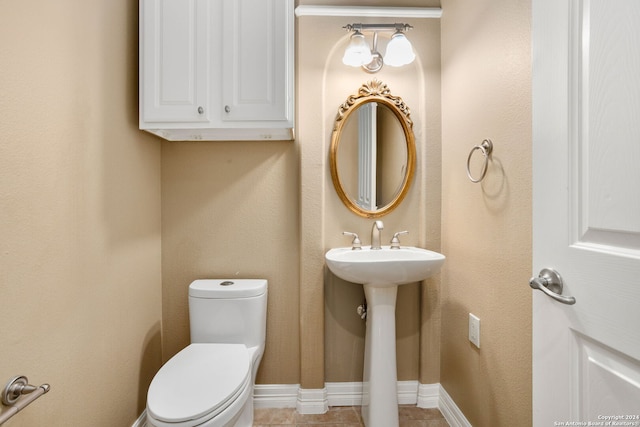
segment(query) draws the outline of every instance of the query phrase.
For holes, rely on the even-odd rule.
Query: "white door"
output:
[[[533,418],[535,427],[567,425],[621,425],[640,426],[640,0],[533,0],[533,256],[534,277],[544,268],[555,269],[564,280],[563,295],[575,297],[575,304],[569,305],[556,300],[537,290],[533,291]]]

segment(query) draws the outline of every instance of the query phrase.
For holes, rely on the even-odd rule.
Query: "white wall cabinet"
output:
[[[169,140],[293,140],[294,108],[294,0],[140,0],[140,128]]]

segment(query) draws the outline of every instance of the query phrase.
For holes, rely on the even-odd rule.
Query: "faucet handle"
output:
[[[396,232],[393,236],[390,243],[390,249],[400,249],[400,246],[399,235],[404,234],[408,234],[408,231],[405,230],[405,231]]]
[[[351,232],[343,231],[342,235],[346,235],[353,236],[352,245],[352,250],[360,250],[362,249],[362,245],[360,240],[357,234]]]

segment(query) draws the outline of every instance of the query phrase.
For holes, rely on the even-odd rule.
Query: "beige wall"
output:
[[[412,110],[418,147],[418,171],[410,194],[401,208],[385,219],[385,238],[390,238],[392,232],[407,228],[411,233],[403,242],[440,250],[440,139],[439,22],[435,20],[416,20],[411,35],[420,57],[413,66],[397,70],[388,69],[374,76],[344,67],[339,61],[349,36],[340,28],[349,20],[337,18],[302,18],[297,20],[297,137],[295,142],[250,142],[162,143],[163,338],[164,361],[189,343],[187,286],[193,279],[204,277],[263,277],[269,279],[269,300],[266,350],[258,375],[258,383],[274,384],[301,383],[303,388],[323,388],[325,381],[358,381],[362,375],[364,324],[354,312],[364,297],[360,286],[338,283],[329,275],[325,284],[324,253],[329,247],[349,244],[340,233],[346,229],[357,231],[367,243],[371,221],[355,216],[341,204],[334,192],[329,175],[328,152],[333,120],[338,106],[364,82],[375,76],[389,85],[395,95],[402,95]],[[435,278],[424,285],[407,285],[399,292],[398,345],[400,379],[417,379],[421,374],[423,382],[437,382],[439,374],[439,281]]]
[[[359,286],[341,283],[324,270],[323,254],[329,247],[346,245],[342,230],[356,231],[367,245],[372,222],[349,213],[334,193],[328,170],[328,143],[337,105],[372,76],[342,66],[338,61],[348,36],[339,28],[351,19],[305,17],[297,20],[297,138],[295,142],[168,143],[137,130],[137,2],[106,0],[23,1],[4,4],[0,16],[0,200],[0,306],[4,319],[0,350],[0,382],[24,373],[35,383],[50,382],[53,390],[15,418],[11,426],[37,425],[45,417],[49,425],[130,425],[142,409],[149,380],[161,364],[160,331],[165,361],[188,342],[187,285],[198,277],[266,277],[269,281],[268,342],[258,380],[262,383],[301,383],[304,388],[322,388],[325,381],[359,381],[365,326],[354,313],[363,296]],[[443,20],[417,20],[409,36],[419,52],[416,64],[397,70],[386,69],[376,75],[411,106],[418,148],[418,169],[412,189],[402,207],[385,218],[385,241],[394,230],[409,229],[402,242],[442,251],[448,258],[440,278],[401,288],[398,303],[399,379],[418,379],[423,383],[441,382],[475,426],[526,425],[531,423],[530,291],[526,285],[530,272],[530,93],[529,0],[443,0]],[[484,184],[470,184],[463,169],[469,149],[485,137],[493,138],[496,150]],[[482,318],[482,349],[476,349],[467,341],[467,316],[470,311]],[[442,100],[440,96],[440,29],[442,24]],[[341,4],[329,0],[302,4]],[[423,0],[402,5],[425,6]],[[382,0],[369,4],[396,5]]]
[[[375,75],[342,65],[341,58],[350,36],[340,28],[354,20],[346,18],[302,17],[298,19],[298,139],[301,163],[301,320],[303,334],[309,330],[308,345],[302,345],[302,384],[304,388],[322,388],[325,382],[361,381],[364,343],[364,323],[356,313],[356,308],[364,299],[362,286],[343,282],[324,269],[324,253],[332,247],[347,246],[351,241],[341,234],[345,230],[359,233],[365,245],[369,244],[372,221],[355,215],[343,205],[334,190],[330,175],[328,154],[334,120],[339,106],[364,83],[375,78],[387,84],[394,95],[401,96],[411,109],[417,148],[417,172],[408,196],[397,210],[382,218],[384,222],[383,240],[388,242],[395,231],[409,230],[410,234],[403,237],[403,243],[440,250],[440,53],[439,48],[440,22],[434,19],[408,20],[415,28],[409,33],[419,58],[411,65],[400,68],[387,67]],[[437,382],[439,374],[439,280],[437,276],[424,285],[405,285],[399,289],[397,308],[397,330],[398,376],[400,380],[421,380],[425,382]],[[374,22],[395,22],[395,19],[378,19]]]
[[[161,284],[160,272],[160,147],[156,139],[137,130],[137,2],[122,0],[82,0],[44,1],[2,1],[0,16],[0,237],[0,305],[2,324],[0,339],[0,388],[12,375],[25,374],[33,384],[50,383],[51,391],[14,417],[6,426],[130,426],[143,409],[147,386],[160,363]]]
[[[270,281],[266,351],[258,376],[258,383],[277,384],[302,384],[303,388],[324,388],[324,381],[358,381],[362,375],[364,324],[354,311],[364,298],[361,286],[339,283],[329,275],[325,284],[324,253],[329,247],[349,244],[340,233],[344,230],[357,231],[368,244],[371,221],[355,216],[343,206],[335,194],[329,174],[328,151],[333,121],[339,104],[372,77],[380,78],[411,107],[418,148],[418,169],[412,190],[401,208],[385,218],[385,239],[390,239],[392,232],[407,229],[412,233],[404,237],[403,242],[439,250],[440,174],[439,22],[435,20],[416,20],[412,34],[419,57],[414,66],[395,70],[390,68],[374,76],[343,66],[340,61],[348,36],[342,29],[345,19],[304,17],[297,20],[297,138],[294,142],[163,143],[162,160],[163,321],[164,359],[169,358],[189,342],[187,286],[196,277],[265,277]],[[425,285],[424,296],[420,284],[404,286],[399,294],[398,341],[400,379],[418,379],[420,373],[431,382],[437,382],[439,367],[439,283],[437,277]]]
[[[164,360],[168,359],[189,343],[188,286],[196,278],[263,278],[268,280],[267,342],[257,381],[268,384],[298,384],[300,371],[298,310],[299,290],[298,280],[299,238],[298,177],[297,146],[294,142],[163,142],[162,146],[163,334]]]
[[[443,304],[442,331],[442,362],[441,383],[474,426],[525,426],[531,424],[531,290],[527,284],[531,273],[531,115],[530,0],[443,0],[442,37],[442,107],[443,121],[442,192],[442,251],[448,258],[442,273]],[[471,148],[488,137],[494,142],[494,152],[483,184],[472,184],[465,174],[466,159]],[[468,315],[471,311],[481,319],[481,348],[477,349],[468,340]]]

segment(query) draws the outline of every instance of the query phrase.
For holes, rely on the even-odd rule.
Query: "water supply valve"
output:
[[[365,301],[364,303],[358,306],[357,309],[357,313],[360,317],[362,320],[366,319],[367,313],[367,306]]]

